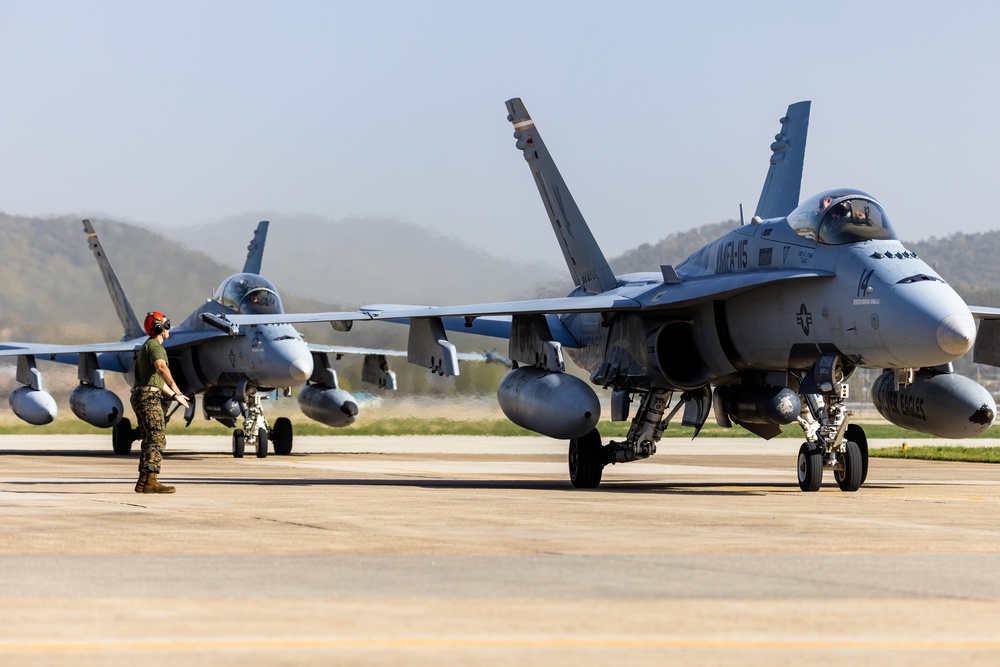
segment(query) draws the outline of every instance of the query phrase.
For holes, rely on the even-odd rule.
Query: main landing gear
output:
[[[670,420],[687,401],[706,398],[702,392],[687,392],[665,419],[664,413],[672,394],[668,389],[654,388],[643,393],[637,413],[623,442],[612,442],[602,447],[600,433],[595,429],[580,437],[570,440],[568,456],[570,479],[575,488],[596,488],[601,481],[603,469],[607,464],[623,463],[647,458],[656,452],[656,445]],[[696,400],[696,404],[707,412],[708,401]]]

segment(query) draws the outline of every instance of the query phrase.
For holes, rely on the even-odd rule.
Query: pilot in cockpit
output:
[[[846,202],[841,202],[836,205],[833,208],[830,212],[830,218],[834,221],[847,221],[851,216],[851,210],[850,205]]]

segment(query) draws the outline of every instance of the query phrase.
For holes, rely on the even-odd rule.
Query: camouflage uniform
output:
[[[136,384],[131,396],[131,404],[136,415],[142,438],[138,471],[159,474],[163,451],[166,445],[165,430],[165,420],[162,400],[164,381],[155,370],[154,363],[158,358],[167,361],[167,354],[158,340],[154,337],[150,337],[141,349],[136,362]]]
[[[131,404],[137,418],[139,428],[141,435],[141,452],[138,468],[140,472],[149,472],[159,474],[163,451],[166,445],[165,430],[165,420],[160,390],[149,391],[142,387],[133,391],[131,398]]]

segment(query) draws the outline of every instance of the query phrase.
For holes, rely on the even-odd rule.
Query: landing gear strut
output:
[[[242,397],[241,406],[244,419],[243,429],[234,432],[233,441],[233,456],[241,459],[246,446],[252,447],[258,459],[267,457],[268,429],[261,405],[261,400],[257,392],[257,388],[249,385],[244,379],[237,387],[237,394]]]
[[[857,491],[866,480],[868,468],[868,447],[866,434],[859,425],[847,423],[852,413],[844,407],[848,394],[848,387],[843,377],[833,378],[839,364],[837,360],[828,363],[830,379],[829,384],[817,383],[824,393],[803,393],[802,411],[798,419],[806,439],[799,451],[797,469],[799,488],[808,492],[820,490],[824,468],[832,469],[839,488],[847,493]]]
[[[570,440],[568,458],[571,483],[578,488],[596,488],[600,483],[604,465],[628,462],[647,458],[656,452],[656,445],[670,420],[686,401],[682,400],[664,419],[664,413],[672,394],[668,389],[653,388],[643,394],[636,414],[624,442],[612,442],[602,447],[599,432],[595,429],[583,436]]]

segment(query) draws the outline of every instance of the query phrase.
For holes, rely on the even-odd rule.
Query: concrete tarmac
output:
[[[800,493],[794,471],[798,442],[736,439],[662,440],[659,453],[648,461],[608,467],[598,490],[574,490],[566,479],[565,444],[543,438],[379,438],[358,436],[297,438],[293,456],[232,459],[225,437],[171,437],[161,479],[179,488],[172,496],[134,494],[137,456],[115,457],[105,437],[0,435],[0,665],[28,665],[571,664],[576,665],[713,664],[1000,664],[1000,466],[872,459],[868,482],[858,493],[841,493],[830,474],[819,493]]]

